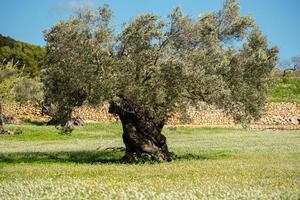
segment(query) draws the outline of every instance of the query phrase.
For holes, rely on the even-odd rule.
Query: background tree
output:
[[[25,75],[22,70],[17,68],[18,62],[8,61],[10,62],[2,63],[0,65],[0,95],[1,93],[0,100],[0,134],[8,133],[8,131],[4,129],[4,118],[3,109],[4,103],[3,105],[4,100],[7,101],[15,100],[17,102],[24,103],[28,103],[28,102],[36,104],[39,107],[43,101],[44,97],[43,92],[43,86],[42,82],[37,79],[33,79]]]
[[[71,113],[74,107],[79,106],[87,99],[92,103],[96,98],[98,103],[104,98],[102,90],[105,88],[105,84],[102,84],[102,78],[103,69],[106,65],[110,66],[113,60],[111,56],[112,45],[110,44],[113,38],[112,31],[108,26],[111,12],[106,6],[96,11],[94,10],[81,10],[77,17],[72,18],[66,22],[60,22],[53,27],[50,31],[45,33],[45,38],[47,42],[47,53],[45,59],[45,66],[44,70],[45,74],[44,80],[45,90],[45,100],[50,104],[52,119],[52,124],[66,124],[71,117]],[[96,85],[101,87],[95,89]],[[109,87],[109,82],[107,87]]]
[[[295,68],[298,69],[300,69],[300,55],[296,55],[298,56],[293,56],[291,60],[292,60],[292,64],[293,63]]]
[[[4,125],[3,106],[3,99],[9,95],[8,93],[16,80],[16,79],[13,78],[16,76],[17,72],[16,68],[13,63],[14,62],[9,62],[5,64],[4,63],[0,63],[0,87],[1,91],[0,95],[0,134],[3,134],[8,132],[4,129]]]
[[[270,74],[277,60],[277,48],[268,48],[266,39],[260,32],[251,17],[240,16],[239,4],[234,0],[226,0],[221,12],[214,12],[205,14],[195,20],[187,16],[177,7],[166,21],[152,14],[142,15],[126,25],[120,35],[114,36],[110,23],[112,13],[109,8],[105,6],[96,11],[88,10],[67,21],[56,24],[45,36],[47,43],[47,50],[45,66],[45,79],[46,97],[50,103],[56,106],[58,111],[56,115],[59,123],[64,124],[70,117],[72,110],[86,101],[95,104],[106,102],[110,105],[109,112],[119,116],[123,126],[123,138],[126,148],[125,162],[134,162],[141,157],[148,157],[160,160],[172,160],[166,141],[166,137],[162,133],[163,125],[173,113],[179,110],[183,112],[191,105],[195,106],[200,102],[205,102],[223,109],[234,117],[237,122],[247,123],[260,117],[262,109],[265,103]]]
[[[286,76],[288,72],[294,72],[300,69],[300,55],[296,56],[294,56],[288,60],[284,59],[283,59],[278,62],[278,66],[282,71],[283,69],[283,76]]]

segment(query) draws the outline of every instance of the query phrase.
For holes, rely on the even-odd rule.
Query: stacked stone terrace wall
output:
[[[263,117],[258,121],[252,124],[251,123],[251,127],[258,128],[275,128],[300,129],[300,104],[294,103],[268,103],[265,109],[265,113]],[[183,125],[195,126],[212,127],[238,127],[230,116],[226,116],[221,110],[216,108],[212,106],[205,106],[204,108],[200,109],[191,108],[188,113],[191,120],[188,122],[184,122],[176,115],[168,121],[168,125],[174,126]],[[31,105],[20,105],[16,103],[10,103],[6,102],[4,105],[4,114],[7,116],[12,116],[16,123],[23,121],[30,120],[42,120],[47,121],[49,118],[46,116],[41,115],[41,110]],[[118,118],[108,113],[108,106],[96,107],[82,106],[84,107],[79,108],[74,111],[73,116],[80,116],[83,120],[87,121],[100,122],[112,122],[118,120]]]

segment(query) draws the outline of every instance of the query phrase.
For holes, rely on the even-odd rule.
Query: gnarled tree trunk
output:
[[[139,113],[129,112],[111,103],[110,107],[109,112],[115,114],[119,116],[122,123],[123,129],[123,141],[125,145],[126,149],[126,154],[124,158],[124,162],[131,163],[137,162],[140,158],[147,158],[157,160],[171,161],[172,159],[171,155],[168,149],[166,141],[166,137],[162,134],[162,130],[164,125],[164,120],[160,123],[156,123],[151,119],[147,118]]]
[[[4,128],[4,123],[3,110],[2,105],[2,101],[0,98],[0,134],[2,134],[6,133],[5,129]]]

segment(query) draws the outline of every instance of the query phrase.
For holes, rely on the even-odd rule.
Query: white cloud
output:
[[[72,12],[88,8],[92,8],[97,7],[97,1],[95,0],[66,0],[52,7],[50,12],[53,14],[54,13],[59,13]]]

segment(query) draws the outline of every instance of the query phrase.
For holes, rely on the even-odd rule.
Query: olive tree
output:
[[[0,63],[0,95],[1,93],[0,100],[0,134],[10,133],[4,129],[4,118],[3,109],[4,105],[3,104],[3,100],[7,100],[10,101],[14,100],[16,102],[23,103],[27,103],[27,102],[35,104],[40,106],[42,101],[44,97],[43,92],[43,86],[42,82],[37,79],[33,79],[25,76],[21,69],[18,69],[18,62],[10,61],[6,63]]]
[[[143,15],[124,25],[124,29],[119,35],[115,35],[111,21],[112,12],[107,5],[97,10],[86,10],[64,22],[60,22],[52,27],[45,35],[47,46],[44,81],[46,98],[57,110],[55,116],[58,122],[62,124],[66,123],[70,117],[72,110],[86,102],[97,105],[105,102],[109,103],[109,112],[120,117],[123,127],[123,140],[126,147],[126,154],[124,158],[125,162],[134,162],[139,158],[146,156],[158,160],[172,160],[171,155],[168,149],[166,138],[161,132],[168,118],[177,111],[184,112],[188,106],[197,106],[200,101],[222,108],[238,122],[247,123],[260,117],[265,103],[270,74],[277,60],[277,49],[268,47],[267,39],[262,34],[251,17],[247,16],[240,16],[239,4],[234,0],[226,0],[221,11],[204,14],[196,19],[186,16],[178,7],[171,13],[168,19],[164,19],[152,14]]]
[[[291,59],[287,60],[283,59],[285,60],[281,60],[278,62],[278,66],[282,71],[283,69],[283,76],[285,76],[289,73],[287,72],[291,72],[295,71],[294,72],[300,69],[300,55],[296,56],[293,56]]]
[[[0,64],[0,93],[1,91],[0,98],[0,134],[4,134],[9,132],[4,128],[4,124],[3,105],[3,99],[9,95],[9,92],[11,88],[15,82],[15,79],[17,72],[15,64],[14,65],[12,61],[10,62],[5,63],[7,64],[1,63]]]

